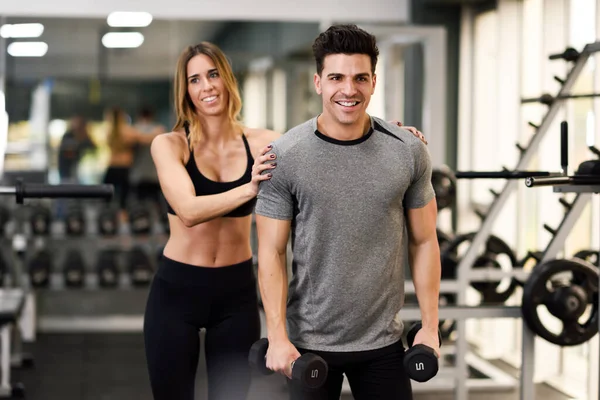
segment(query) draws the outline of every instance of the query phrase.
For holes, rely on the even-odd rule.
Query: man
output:
[[[436,230],[437,209],[431,179],[431,161],[425,144],[410,132],[365,113],[376,84],[375,70],[378,54],[375,37],[353,25],[331,26],[314,41],[313,48],[317,69],[314,80],[317,93],[322,96],[323,110],[320,115],[294,128],[273,142],[272,152],[276,155],[277,167],[271,171],[272,178],[261,183],[255,211],[259,243],[258,254],[258,274],[268,333],[267,367],[291,378],[291,363],[307,351],[324,357],[330,369],[324,387],[308,392],[297,385],[289,385],[292,399],[339,399],[344,373],[348,379],[355,399],[411,399],[411,383],[403,368],[404,349],[401,339],[403,324],[399,313],[403,304],[404,266],[408,257],[422,317],[423,328],[417,334],[414,344],[422,343],[432,347],[439,358],[438,335],[438,303],[441,269]],[[292,236],[293,276],[288,288],[285,265],[286,245],[290,231]]]

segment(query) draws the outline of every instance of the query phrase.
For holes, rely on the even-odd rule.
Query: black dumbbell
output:
[[[131,281],[132,284],[139,287],[146,286],[151,282],[154,272],[154,271],[150,257],[141,246],[134,246],[128,253],[128,263]]]
[[[51,214],[50,210],[42,205],[38,205],[33,207],[30,217],[30,221],[29,221],[32,233],[35,235],[48,235],[50,232],[51,218]]]
[[[100,287],[107,288],[116,287],[118,284],[119,273],[118,262],[118,250],[114,249],[103,249],[98,254],[96,268]]]
[[[36,288],[47,287],[50,281],[50,276],[52,268],[52,255],[48,250],[44,249],[37,252],[34,256],[30,261],[28,270],[30,282],[32,286]]]
[[[296,359],[292,364],[292,380],[298,383],[303,387],[309,389],[316,389],[322,386],[326,382],[328,371],[328,365],[322,358],[314,354],[307,353]],[[268,347],[268,339],[262,338],[253,344],[249,353],[249,361],[251,366],[264,375],[272,374],[274,372],[266,367],[266,355]]]
[[[416,335],[421,328],[421,322],[413,324],[407,335],[407,344],[409,348],[406,352],[404,358],[404,367],[407,374],[410,378],[418,382],[424,382],[429,380],[437,374],[439,368],[437,356],[432,348],[423,344],[418,344],[413,346],[414,339]],[[439,344],[441,347],[442,341],[441,334],[438,329]]]
[[[152,221],[150,212],[145,206],[141,204],[137,204],[129,208],[128,212],[129,216],[129,224],[131,232],[136,235],[150,234],[152,226]]]
[[[81,207],[76,204],[71,204],[68,209],[65,218],[66,231],[68,235],[79,236],[83,235],[85,232],[85,220],[84,213]]]
[[[102,236],[113,236],[117,234],[119,226],[118,214],[116,209],[112,208],[105,208],[100,211],[98,217],[98,230]]]
[[[64,281],[66,286],[72,288],[80,288],[84,286],[85,280],[85,262],[82,254],[79,250],[75,249],[70,249],[66,255],[63,270]]]

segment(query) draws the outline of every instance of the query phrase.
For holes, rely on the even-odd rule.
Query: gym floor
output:
[[[25,385],[26,399],[39,400],[147,400],[152,399],[146,371],[142,333],[62,334],[46,334],[39,334],[35,343],[25,345],[25,350],[34,356],[35,368],[29,369],[13,370],[13,381],[21,382]],[[285,382],[280,375],[256,376],[248,400],[287,400]],[[519,393],[474,392],[469,396],[469,400],[519,400]],[[536,398],[546,400],[563,400],[569,398],[543,385],[537,385]],[[196,400],[206,400],[205,385],[204,359],[200,359]],[[453,400],[453,392],[443,394],[415,394],[415,400]],[[341,400],[351,400],[353,396],[343,395]]]

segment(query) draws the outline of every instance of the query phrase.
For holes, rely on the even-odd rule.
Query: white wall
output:
[[[57,0],[49,1],[43,0],[21,1],[1,0],[0,5],[0,15],[33,17],[37,16],[84,17],[106,17],[111,11],[145,11],[151,13],[155,18],[168,19],[213,20],[255,20],[316,21],[326,20],[347,21],[383,21],[406,22],[409,18],[409,0],[373,0],[367,4],[361,0],[346,0],[342,6],[333,1],[311,0],[296,1],[264,0],[230,0],[226,1],[214,0],[171,0],[167,2],[160,0],[141,1],[137,0]]]

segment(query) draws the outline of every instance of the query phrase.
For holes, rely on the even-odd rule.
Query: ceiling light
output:
[[[23,24],[5,24],[0,27],[0,36],[4,38],[32,38],[41,36],[44,30],[44,26],[39,23],[27,23]]]
[[[152,21],[152,14],[145,12],[114,12],[108,15],[107,21],[108,25],[112,27],[145,27],[149,25]]]
[[[136,48],[140,46],[144,41],[144,37],[141,33],[137,32],[110,32],[105,34],[102,38],[102,43],[105,47],[110,48]]]
[[[44,42],[13,42],[8,45],[7,50],[8,54],[14,57],[41,57],[46,54],[48,49],[48,45]]]

